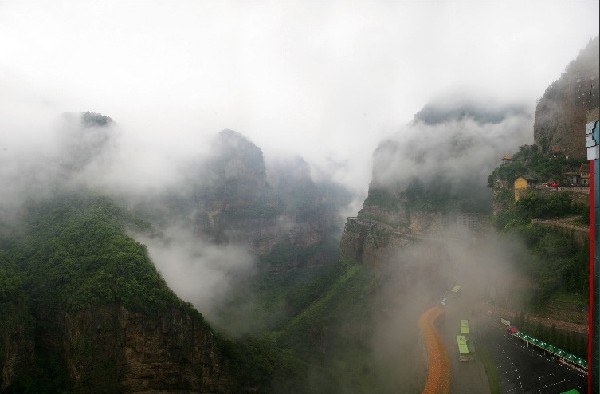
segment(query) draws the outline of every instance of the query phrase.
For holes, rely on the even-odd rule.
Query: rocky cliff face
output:
[[[522,143],[524,138],[519,130],[522,125],[530,124],[530,117],[526,107],[521,105],[493,104],[493,101],[480,103],[474,98],[429,104],[415,116],[414,121],[389,139],[380,143],[374,154],[372,179],[367,197],[357,219],[349,218],[341,241],[341,252],[344,257],[359,261],[374,261],[390,254],[393,249],[421,239],[435,238],[443,231],[475,230],[491,211],[491,192],[487,187],[487,176],[508,148],[514,149]]]
[[[18,224],[14,223],[14,231],[0,241],[0,391],[17,392],[75,392],[79,393],[148,392],[244,392],[247,382],[241,382],[231,365],[240,359],[226,350],[230,342],[216,337],[207,322],[190,304],[182,302],[167,286],[148,256],[146,248],[127,235],[125,227],[133,224],[128,215],[107,198],[87,195],[69,196],[64,195],[42,203],[31,203]]]
[[[394,231],[394,229],[380,222],[368,219],[358,218],[348,218],[343,233],[340,244],[340,257],[369,265],[376,265],[381,262],[386,261],[393,257],[394,253],[397,249],[405,247],[411,244],[413,240],[405,234],[401,234]]]
[[[561,77],[547,88],[537,105],[535,114],[534,135],[535,143],[541,146],[544,151],[559,152],[574,158],[586,160],[585,137],[586,112],[593,108],[597,108],[599,104],[599,40],[597,36],[580,52],[578,57],[568,65]]]
[[[156,316],[130,311],[122,306],[114,305],[81,312],[74,315],[65,315],[61,341],[69,375],[76,392],[98,392],[99,388],[106,392],[234,392],[237,388],[229,366],[219,349],[213,333],[200,318],[184,308],[171,308],[166,313]]]
[[[33,327],[31,318],[27,314],[25,306],[23,304],[10,306],[4,305],[0,306],[0,310],[5,315],[0,318],[0,392],[4,392],[17,378],[34,366],[34,342],[32,338]]]
[[[270,169],[269,180],[262,152],[258,147],[237,132],[226,130],[218,135],[212,150],[213,154],[205,166],[206,171],[200,176],[209,181],[200,181],[193,192],[195,204],[194,220],[198,234],[217,243],[247,244],[257,256],[270,254],[275,246],[284,243],[299,247],[307,247],[318,244],[334,231],[337,224],[336,210],[342,205],[338,197],[344,193],[333,185],[320,186],[311,180],[308,164],[299,158],[286,162],[275,163]]]
[[[399,225],[383,221],[382,218],[395,217],[387,210],[381,210],[375,206],[366,206],[359,213],[358,217],[347,219],[340,243],[340,251],[341,257],[370,265],[376,264],[392,259],[397,251],[423,239],[434,239],[442,232],[456,226],[449,222],[449,215],[444,215],[438,212],[427,212],[413,211],[408,220]]]
[[[173,307],[163,314],[157,315],[130,311],[121,305],[111,305],[82,311],[75,314],[60,312],[41,311],[34,319],[22,319],[17,323],[4,326],[0,332],[2,342],[0,366],[0,390],[20,392],[28,388],[33,390],[55,388],[60,388],[79,393],[105,393],[116,392],[131,393],[216,392],[223,393],[244,391],[243,384],[237,381],[212,332],[199,315],[184,307]],[[27,329],[27,322],[32,323]]]
[[[4,392],[14,379],[25,371],[31,369],[34,363],[33,319],[29,312],[24,292],[22,288],[22,282],[15,267],[0,249],[0,392]]]

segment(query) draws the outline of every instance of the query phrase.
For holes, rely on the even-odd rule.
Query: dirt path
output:
[[[426,384],[422,394],[445,394],[449,393],[450,387],[450,367],[449,358],[441,337],[435,326],[435,320],[445,312],[440,306],[436,306],[429,309],[422,314],[419,319],[419,327],[421,335],[424,340],[427,352],[428,364],[428,371]]]

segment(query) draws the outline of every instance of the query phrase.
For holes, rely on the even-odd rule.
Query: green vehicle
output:
[[[460,331],[461,335],[469,335],[470,333],[469,323],[468,320],[461,320],[461,322]]]
[[[457,342],[459,354],[459,361],[464,362],[468,362],[471,358],[470,352],[468,347],[467,344],[467,339],[465,336],[461,335],[457,335]]]

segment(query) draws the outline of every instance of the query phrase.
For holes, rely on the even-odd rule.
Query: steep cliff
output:
[[[262,151],[245,137],[231,130],[223,130],[215,139],[211,147],[211,156],[204,165],[193,188],[193,196],[195,207],[194,217],[199,235],[218,243],[236,242],[249,244],[256,253],[261,254],[268,253],[272,247],[274,235],[270,228],[275,227],[277,217],[281,211],[281,205],[266,180],[266,170]]]
[[[357,218],[348,218],[341,243],[341,253],[344,257],[363,262],[376,262],[393,255],[393,251],[421,240],[438,238],[449,232],[477,230],[491,211],[491,193],[486,186],[486,179],[506,149],[515,148],[525,139],[519,129],[531,121],[525,105],[479,103],[474,99],[465,99],[456,103],[446,102],[428,104],[415,116],[414,121],[380,144],[374,153],[372,179],[367,196]]]
[[[261,150],[244,136],[231,130],[223,130],[216,138],[211,149],[211,156],[200,171],[196,180],[191,180],[195,226],[200,236],[218,243],[228,243],[247,244],[257,256],[268,256],[278,244],[301,248],[317,245],[337,233],[337,211],[344,203],[349,201],[348,194],[340,187],[332,183],[319,184],[312,181],[308,164],[300,158],[272,162],[268,170]]]
[[[561,77],[547,88],[536,108],[534,130],[535,144],[523,145],[511,155],[511,160],[506,160],[492,171],[488,178],[488,186],[493,190],[493,211],[492,222],[500,234],[522,241],[527,254],[515,259],[514,270],[518,276],[515,282],[529,283],[524,289],[523,298],[529,301],[520,307],[542,315],[540,322],[568,328],[572,322],[578,327],[570,335],[570,340],[558,345],[580,356],[585,356],[585,346],[576,345],[585,339],[575,332],[584,332],[587,317],[589,241],[588,232],[589,209],[588,166],[586,160],[584,134],[587,110],[598,106],[598,83],[599,41],[596,36],[580,53],[578,57],[570,63]],[[549,338],[547,333],[529,325],[535,336],[556,344],[558,338]],[[516,195],[515,187],[517,177],[525,177],[527,181]],[[508,309],[516,309],[504,300],[498,299],[497,304]],[[546,187],[547,182],[557,182],[563,187]]]
[[[558,80],[552,83],[546,90],[537,105],[535,113],[534,136],[535,143],[541,146],[544,152],[559,153],[578,159],[586,159],[584,131],[586,122],[586,111],[599,107],[599,38],[595,37],[579,54],[578,57],[567,66],[565,71]]]
[[[410,237],[410,233],[401,233],[392,227],[378,221],[358,217],[347,219],[342,237],[340,243],[340,253],[341,257],[352,261],[361,262],[370,265],[375,265],[392,258],[394,254],[397,250],[407,246],[414,242],[414,237]]]
[[[232,392],[240,389],[237,385],[232,373],[229,360],[225,359],[212,332],[199,315],[185,306],[174,306],[157,315],[130,311],[121,305],[97,307],[64,316],[64,329],[60,331],[62,348],[58,350],[64,355],[69,378],[75,392],[157,392],[189,391],[196,392]]]
[[[12,392],[30,391],[35,392],[236,392],[245,391],[253,380],[240,381],[231,364],[237,362],[223,351],[224,340],[218,339],[199,313],[190,305],[179,300],[167,286],[148,257],[145,247],[126,236],[125,229],[131,225],[140,229],[140,223],[127,216],[107,198],[81,195],[63,196],[49,201],[29,204],[18,222],[13,224],[13,232],[1,240],[0,264],[0,389]]]
[[[34,365],[33,319],[28,309],[25,292],[22,287],[22,281],[18,272],[6,254],[0,251],[0,392],[4,392],[13,381]]]

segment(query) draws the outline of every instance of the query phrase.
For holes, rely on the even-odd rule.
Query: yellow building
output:
[[[519,200],[525,191],[530,185],[530,181],[528,181],[525,177],[521,176],[520,176],[515,179],[514,183],[515,201],[519,201]]]
[[[504,155],[501,160],[502,164],[510,164],[512,161],[512,157],[508,155]]]

